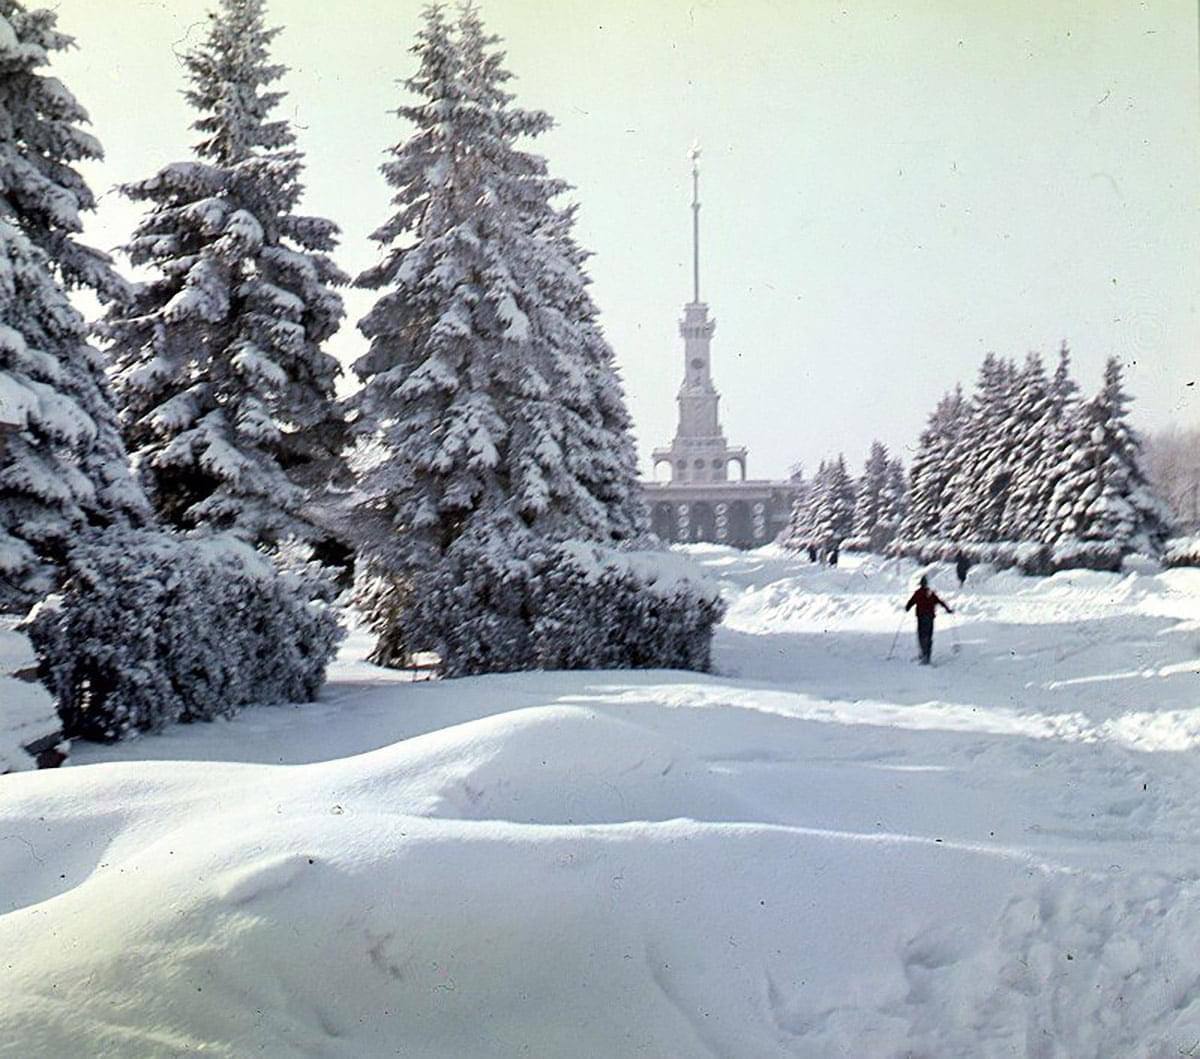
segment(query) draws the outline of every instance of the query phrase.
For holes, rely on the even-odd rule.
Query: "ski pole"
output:
[[[895,634],[890,648],[885,660],[890,660],[893,656],[896,645],[904,623],[905,617],[906,616],[902,615]]]
[[[961,646],[957,633],[957,622],[950,623],[950,630],[953,641],[953,646],[952,650],[955,655],[960,654]]]

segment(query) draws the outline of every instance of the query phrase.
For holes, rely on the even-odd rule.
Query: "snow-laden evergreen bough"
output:
[[[587,256],[573,237],[574,211],[554,204],[568,186],[549,175],[547,161],[516,146],[551,127],[549,115],[513,106],[502,56],[470,5],[452,25],[439,6],[428,7],[413,50],[419,69],[404,83],[416,99],[397,110],[415,129],[383,167],[397,211],[375,234],[385,258],[358,281],[381,294],[359,326],[371,348],[353,367],[364,385],[348,402],[358,441],[354,464],[362,551],[371,569],[364,594],[382,642],[419,649],[442,637],[433,604],[455,579],[447,571],[487,569],[498,586],[522,580],[529,558],[556,543],[573,540],[615,545],[636,541],[646,530],[646,514],[638,491],[631,424],[612,352],[602,335],[584,267]],[[508,635],[504,603],[476,594],[472,606],[494,607],[496,643],[528,643],[528,627]],[[539,663],[525,648],[512,647],[495,666],[514,669]]]
[[[310,540],[319,536],[306,510],[306,491],[318,490],[337,463],[343,423],[333,393],[340,366],[322,346],[337,330],[345,310],[335,287],[347,280],[329,257],[339,234],[333,222],[299,213],[303,160],[288,122],[271,117],[285,95],[274,87],[287,70],[270,62],[268,47],[278,31],[264,27],[264,0],[221,0],[203,43],[183,57],[190,84],[185,97],[200,114],[193,127],[203,135],[194,160],[168,165],[148,180],[124,186],[123,194],[150,207],[125,250],[133,264],[151,272],[130,305],[116,307],[105,320],[126,437],[156,509],[170,526],[227,530],[248,541],[270,546],[293,537]]]
[[[82,212],[94,208],[94,197],[75,164],[102,156],[99,142],[82,128],[88,115],[61,81],[42,72],[52,53],[69,47],[71,39],[57,31],[53,11],[29,11],[12,0],[0,0],[0,408],[16,429],[0,451],[0,608],[22,610],[52,586],[71,543],[88,527],[141,522],[148,514],[145,498],[130,473],[105,374],[105,361],[89,342],[87,324],[67,300],[69,287],[87,287],[103,300],[126,297],[130,291],[103,254],[78,242]]]

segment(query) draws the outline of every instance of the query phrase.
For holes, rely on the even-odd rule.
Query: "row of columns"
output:
[[[766,502],[762,501],[714,502],[694,502],[662,503],[655,506],[654,529],[662,537],[665,529],[670,540],[676,542],[704,541],[716,543],[766,543],[768,530]],[[739,506],[746,510],[739,520],[734,508]],[[708,514],[712,514],[710,535]],[[734,521],[742,521],[742,525],[734,525]]]

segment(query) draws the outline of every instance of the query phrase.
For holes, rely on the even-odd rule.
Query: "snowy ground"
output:
[[[962,594],[944,569],[933,580],[958,613],[938,623],[934,668],[916,667],[910,625],[887,661],[915,566],[872,561],[821,570],[778,555],[702,548],[694,554],[724,581],[732,609],[718,638],[718,677],[668,672],[521,675],[423,683],[359,663],[366,641],[352,637],[319,705],[270,708],[113,748],[76,748],[73,767],[0,779],[0,1054],[431,1056],[1200,1056],[1200,570],[1131,575],[1061,574],[1045,581],[976,571]]]

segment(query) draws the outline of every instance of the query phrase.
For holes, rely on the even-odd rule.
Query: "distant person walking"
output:
[[[815,563],[818,561],[818,555],[817,548],[813,545],[808,545],[808,553],[810,562]]]
[[[970,566],[970,563],[965,554],[960,551],[957,556],[956,565],[956,572],[960,588],[965,585]]]
[[[926,665],[930,663],[932,649],[934,621],[937,605],[942,606],[948,614],[953,613],[952,609],[929,588],[927,578],[922,576],[918,587],[905,606],[905,612],[916,607],[917,625],[917,635],[920,652],[920,663]]]
[[[838,548],[835,546],[829,550],[827,557],[829,566],[837,566],[839,555]]]

